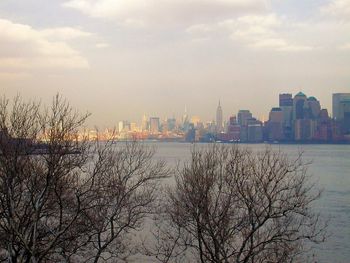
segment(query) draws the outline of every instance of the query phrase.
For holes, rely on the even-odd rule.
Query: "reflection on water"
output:
[[[318,262],[326,262],[341,263],[350,262],[350,145],[271,145],[275,149],[279,149],[285,152],[292,158],[296,156],[300,151],[304,152],[304,160],[312,161],[309,171],[320,188],[324,189],[321,199],[316,202],[314,208],[321,213],[324,218],[330,218],[330,224],[328,230],[330,235],[325,242],[315,251],[318,256]],[[161,158],[173,165],[180,161],[184,161],[189,159],[192,147],[205,147],[204,143],[196,145],[181,143],[149,143],[155,145],[157,148],[156,158]],[[249,145],[241,145],[256,150],[262,149],[267,146],[261,144],[253,144]]]

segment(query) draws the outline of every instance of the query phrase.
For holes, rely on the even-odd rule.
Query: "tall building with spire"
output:
[[[190,122],[189,121],[189,117],[187,112],[187,108],[185,105],[185,111],[182,117],[182,127],[183,131],[187,132],[188,131],[190,127],[189,126]]]
[[[216,131],[218,132],[222,132],[223,130],[223,113],[220,101],[219,99],[219,103],[216,111]]]

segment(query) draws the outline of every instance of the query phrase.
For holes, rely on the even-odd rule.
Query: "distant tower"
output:
[[[148,122],[147,117],[144,113],[142,120],[141,128],[143,132],[144,131],[148,130]]]
[[[149,122],[150,124],[150,131],[152,134],[156,134],[159,133],[160,129],[160,118],[158,117],[151,117]]]
[[[293,120],[299,119],[303,119],[307,117],[305,113],[307,113],[308,106],[307,102],[307,98],[305,94],[301,92],[300,92],[294,96],[293,101]]]
[[[184,125],[189,122],[189,120],[187,112],[187,108],[185,105],[185,109],[182,119],[182,124]]]
[[[334,119],[338,121],[342,120],[344,118],[344,114],[342,108],[343,107],[341,104],[342,101],[350,101],[350,93],[334,93],[332,99],[332,105],[333,109],[332,114]]]
[[[216,128],[217,132],[219,132],[223,131],[223,113],[222,108],[220,103],[220,99],[219,102],[216,112]]]
[[[182,118],[182,127],[183,131],[187,132],[189,129],[189,118],[187,112],[187,108],[185,105],[185,111]]]

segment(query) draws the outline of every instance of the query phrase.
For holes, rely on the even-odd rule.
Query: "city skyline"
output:
[[[277,95],[290,95],[288,94],[296,95],[299,93],[307,93],[302,91],[294,93],[288,91],[286,94],[282,92],[276,95],[276,100],[275,104],[271,105],[266,105],[266,108],[268,108],[267,112],[261,113],[260,114],[252,111],[249,107],[246,107],[239,109],[231,111],[228,109],[227,105],[223,105],[220,99],[218,104],[212,110],[212,118],[204,118],[202,114],[198,112],[192,114],[189,107],[185,106],[183,112],[174,112],[170,115],[163,115],[159,113],[155,113],[149,114],[145,112],[137,118],[133,119],[123,118],[116,120],[115,126],[118,126],[118,122],[123,121],[127,121],[130,123],[135,123],[141,126],[145,117],[148,122],[152,118],[157,118],[161,121],[165,121],[168,119],[176,119],[177,123],[184,123],[184,115],[191,124],[191,118],[195,117],[199,121],[203,123],[217,123],[218,115],[218,111],[220,112],[222,120],[222,127],[224,127],[225,123],[229,121],[229,118],[233,116],[238,117],[240,111],[247,111],[257,118],[259,121],[266,122],[269,118],[269,113],[272,108],[282,106],[278,104],[281,103],[281,99]],[[330,95],[331,104],[329,107],[325,107],[321,100],[319,100],[315,95],[310,97],[315,98],[320,102],[321,109],[328,109],[329,117],[333,118],[334,102],[334,94],[344,94],[348,97],[350,96],[349,93],[334,93]],[[109,126],[104,128],[110,128]],[[232,108],[237,108],[235,107],[229,107]]]
[[[260,118],[269,111],[269,105],[276,105],[276,95],[285,89],[294,94],[301,90],[307,94],[312,94],[322,101],[323,107],[331,109],[331,94],[337,92],[350,92],[350,0],[281,1],[277,0],[166,0],[162,1],[148,0],[113,1],[109,0],[29,0],[23,1],[1,0],[0,6],[0,94],[10,97],[20,94],[26,99],[41,99],[43,103],[49,104],[56,93],[60,93],[82,112],[92,112],[87,124],[91,126],[109,127],[115,124],[115,120],[126,119],[139,120],[141,114],[172,116],[173,112],[181,114],[186,105],[192,115],[198,115],[207,120],[215,120],[215,109],[219,99],[225,108],[224,114],[248,108]]]
[[[223,111],[220,100],[216,109],[216,119],[212,121],[201,120],[199,116],[189,116],[186,107],[183,117],[177,119],[174,117],[162,119],[158,116],[147,117],[143,115],[141,127],[135,122],[127,120],[119,121],[117,126],[107,129],[101,134],[104,139],[115,135],[117,139],[126,140],[133,139],[165,141],[196,142],[259,143],[265,142],[276,143],[349,143],[350,139],[350,93],[336,93],[332,94],[332,106],[333,118],[327,108],[322,107],[321,102],[314,96],[308,96],[301,91],[296,94],[286,93],[280,93],[278,97],[278,105],[272,106],[267,120],[262,120],[258,118],[248,109],[242,109],[235,113],[230,113],[229,118],[223,118]],[[92,131],[88,138],[95,138],[97,135],[96,131]]]

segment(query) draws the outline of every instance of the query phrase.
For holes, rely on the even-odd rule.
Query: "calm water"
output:
[[[324,189],[322,197],[315,205],[315,209],[321,212],[322,216],[331,220],[328,230],[330,235],[325,242],[315,250],[319,262],[346,263],[350,262],[350,145],[272,145],[273,148],[282,150],[292,157],[296,155],[301,149],[304,153],[304,159],[312,161],[309,171],[317,182],[320,188]],[[153,143],[157,148],[156,158],[164,159],[170,163],[175,164],[179,161],[183,161],[189,158],[193,145],[189,144],[175,143]],[[260,144],[254,145],[241,145],[254,149],[264,149],[265,145]],[[202,147],[202,145],[198,145],[195,147]]]

